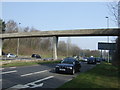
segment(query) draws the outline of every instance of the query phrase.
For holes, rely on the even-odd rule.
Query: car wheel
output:
[[[71,74],[74,75],[75,73],[75,69],[73,69]]]
[[[55,73],[58,73],[58,69],[55,69]]]
[[[80,72],[80,69],[78,69],[78,72]]]

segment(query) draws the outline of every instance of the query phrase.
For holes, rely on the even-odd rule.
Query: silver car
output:
[[[13,58],[18,57],[16,55],[9,53],[5,56]]]

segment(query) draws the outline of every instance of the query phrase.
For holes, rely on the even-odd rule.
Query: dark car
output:
[[[90,64],[96,64],[96,58],[94,57],[90,57],[89,59],[88,57],[87,63]]]
[[[98,58],[100,57],[96,58],[97,63],[98,62],[100,62],[104,59],[102,58]]]
[[[32,56],[30,57],[35,58],[41,58],[41,56],[37,54],[32,54]]]
[[[81,65],[79,61],[71,57],[67,57],[69,58],[65,58],[62,62],[61,60],[61,63],[56,65],[55,69],[56,73],[63,72],[64,72],[68,73],[73,74],[78,71],[80,71]]]

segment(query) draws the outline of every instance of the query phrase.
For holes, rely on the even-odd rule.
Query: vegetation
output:
[[[18,63],[18,61],[6,64],[3,64],[2,67],[7,67],[20,66],[28,66],[35,65],[44,64],[48,64],[59,63],[60,61],[61,60],[53,61],[42,61],[38,60],[40,61],[29,61],[31,62],[19,61]]]
[[[118,0],[118,2],[113,2],[109,4],[109,9],[111,13],[111,14],[113,17],[113,19],[120,29],[120,1]],[[120,64],[120,36],[118,36],[118,39],[117,37],[116,42],[117,46],[113,57],[112,64],[116,66],[119,66]]]
[[[6,27],[5,23],[1,18],[0,20],[0,33],[6,32],[5,31],[5,27]]]
[[[35,53],[36,55],[36,53],[41,55],[42,57],[43,58],[52,57],[53,49],[52,45],[53,39],[52,37],[46,38],[41,37],[37,37],[35,38],[20,38],[19,41],[19,55],[30,55],[30,56]],[[79,47],[78,46],[71,43],[70,39],[69,38],[67,42],[63,41],[59,41],[58,44],[58,57],[60,57],[75,56],[81,54],[81,56],[85,56],[88,57],[92,55],[95,56],[99,57],[100,56],[100,52],[97,50],[83,50]],[[40,31],[35,29],[35,28],[31,27],[33,28],[27,27],[20,27],[20,24],[18,24],[14,21],[12,20],[8,20],[10,21],[6,22],[6,29],[5,33],[15,33],[19,31],[20,32],[36,32]],[[17,53],[17,49],[18,39],[5,39],[3,45],[3,52],[7,53],[11,52],[10,53],[16,54]]]
[[[120,88],[120,85],[118,81],[120,80],[119,73],[120,75],[119,71],[120,73],[119,69],[120,69],[119,67],[112,66],[111,63],[104,63],[106,62],[103,63],[98,65],[94,68],[84,73],[82,73],[78,76],[72,80],[66,83],[59,88],[59,89],[64,88]]]

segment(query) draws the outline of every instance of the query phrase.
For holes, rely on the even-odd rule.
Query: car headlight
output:
[[[72,69],[72,67],[67,67],[68,69]]]
[[[55,66],[58,68],[60,66]]]

